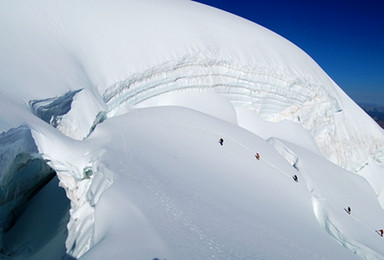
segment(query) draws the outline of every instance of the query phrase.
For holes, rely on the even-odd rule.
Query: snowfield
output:
[[[382,129],[349,98],[311,58],[293,44],[263,27],[219,10],[186,0],[161,0],[65,1],[57,0],[19,1],[3,0],[0,6],[0,258],[11,259],[106,259],[384,259],[384,241],[377,231],[384,228],[384,134]],[[344,210],[350,206],[351,215]]]

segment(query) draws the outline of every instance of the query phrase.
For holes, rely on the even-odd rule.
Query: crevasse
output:
[[[39,153],[30,130],[27,126],[21,126],[0,134],[0,254],[3,249],[2,236],[6,232],[11,228],[19,216],[30,199],[47,183],[54,177],[55,173],[53,169],[46,162]]]

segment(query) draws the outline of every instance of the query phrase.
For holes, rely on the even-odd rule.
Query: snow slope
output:
[[[189,1],[179,0],[48,1],[44,0],[19,2],[5,0],[0,2],[0,125],[1,135],[0,174],[1,194],[22,194],[21,200],[16,196],[0,204],[1,214],[7,217],[14,208],[22,209],[29,198],[30,188],[17,188],[22,181],[19,158],[35,158],[41,168],[47,169],[33,173],[28,176],[33,191],[54,169],[71,203],[66,249],[68,254],[86,259],[119,258],[231,258],[239,259],[262,258],[337,258],[352,259],[355,255],[368,259],[383,259],[382,240],[374,231],[382,227],[384,198],[383,187],[384,138],[382,129],[351,100],[308,55],[288,41],[261,26],[213,8]],[[0,254],[15,255],[20,253],[7,243],[2,242]],[[0,229],[3,233],[13,225],[1,223]],[[348,216],[342,209],[351,205],[353,214]],[[216,142],[221,136],[225,141],[222,147]],[[254,156],[258,151],[263,158],[258,162]],[[291,177],[296,174],[300,183],[294,182]],[[32,248],[31,257],[39,255]],[[16,181],[8,183],[9,175]]]
[[[263,119],[278,121],[285,118],[296,121],[312,132],[323,154],[332,161],[350,170],[357,171],[366,164],[368,157],[383,162],[383,149],[382,132],[335,84],[310,57],[286,40],[262,27],[226,13],[190,1],[115,1],[111,3],[107,1],[81,1],[38,1],[26,4],[20,4],[13,1],[2,1],[0,54],[2,58],[0,79],[3,87],[4,107],[15,107],[16,117],[2,111],[2,131],[26,121],[24,111],[17,110],[28,110],[26,102],[62,96],[70,90],[85,89],[87,93],[81,102],[93,103],[87,112],[74,122],[95,119],[94,113],[105,110],[111,114],[122,106],[139,103],[144,100],[163,93],[184,89],[192,89],[221,93],[229,98],[233,104],[255,110]],[[81,140],[87,134],[63,132]],[[371,126],[362,128],[361,123]],[[20,94],[15,97],[15,90]]]
[[[317,221],[335,238],[362,257],[381,259],[383,241],[374,231],[375,227],[381,225],[384,215],[369,185],[360,177],[344,171],[318,156],[300,153],[298,170],[291,166],[268,142],[238,127],[192,111],[171,107],[139,110],[106,122],[96,130],[94,138],[99,138],[109,132],[109,128],[120,129],[107,146],[107,151],[115,149],[124,152],[119,156],[106,152],[101,161],[106,160],[112,165],[110,169],[115,173],[113,186],[105,192],[96,208],[95,219],[101,219],[95,226],[95,241],[102,241],[86,255],[84,259],[101,259],[108,256],[121,258],[128,253],[134,258],[197,259],[208,258],[231,259],[263,259],[267,258],[308,259],[354,258],[351,254],[337,245],[321,228]],[[342,210],[349,204],[355,212],[351,217]],[[109,211],[117,208],[120,214],[104,215]],[[299,183],[294,182],[291,177],[296,173],[299,177]],[[219,136],[225,138],[223,147],[218,144]],[[256,160],[254,152],[261,152],[261,161]],[[151,125],[156,125],[156,131],[152,130]],[[129,234],[135,234],[134,240]],[[129,231],[120,233],[121,229]],[[328,181],[334,179],[334,184]]]

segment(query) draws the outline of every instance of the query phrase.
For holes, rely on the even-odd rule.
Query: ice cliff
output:
[[[2,245],[2,237],[4,233],[10,230],[23,210],[28,201],[46,184],[54,177],[55,172],[40,155],[32,137],[30,129],[24,126],[11,129],[0,135],[0,225],[0,242]]]

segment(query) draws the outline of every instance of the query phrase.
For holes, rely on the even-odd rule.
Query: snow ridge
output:
[[[340,223],[340,216],[334,214],[341,209],[335,210],[340,206],[332,204],[336,203],[329,200],[322,194],[322,190],[325,187],[318,186],[318,183],[312,178],[314,177],[313,172],[308,172],[304,164],[299,161],[299,155],[294,152],[284,141],[276,138],[270,138],[268,141],[279,154],[291,165],[297,170],[301,182],[304,182],[312,198],[312,203],[314,214],[321,227],[340,244],[354,253],[364,259],[383,259],[381,254],[359,242],[358,243],[359,238],[355,239],[353,235],[347,234],[349,233],[343,225],[345,223]],[[361,220],[352,213],[349,217],[356,223],[356,222],[369,232],[374,232],[375,228]]]
[[[364,259],[384,259],[380,254],[358,242],[343,234],[336,225],[323,206],[321,202],[322,199],[313,194],[312,200],[313,204],[314,213],[319,223],[324,229],[327,233],[331,235],[339,244],[355,253],[357,255]]]

